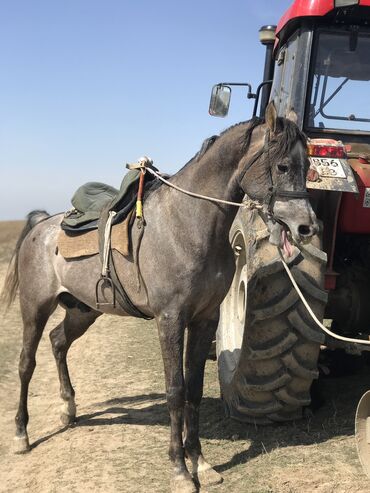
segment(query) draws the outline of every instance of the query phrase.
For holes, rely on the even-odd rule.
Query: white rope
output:
[[[140,167],[142,167],[155,176],[167,185],[187,195],[198,198],[215,202],[239,207],[254,208],[263,208],[263,206],[257,202],[249,199],[246,200],[241,203],[232,202],[203,195],[188,191],[179,187],[165,179],[158,173],[146,165],[148,164],[152,164],[152,159],[145,157],[138,159]],[[341,341],[358,344],[370,345],[370,340],[348,338],[334,333],[324,326],[318,319],[310,307],[293,276],[288,266],[285,261],[280,248],[278,248],[279,254],[284,267],[292,283],[305,307],[312,318],[315,322],[325,333],[334,338]]]
[[[307,301],[301,291],[284,259],[283,255],[280,248],[278,248],[279,254],[284,267],[289,277],[301,300],[312,318],[316,323],[325,333],[334,338],[341,341],[353,343],[360,344],[370,345],[370,340],[358,339],[348,338],[334,333],[324,326],[318,319],[310,307]]]
[[[263,208],[263,206],[257,202],[249,199],[240,203],[219,199],[212,197],[191,192],[181,188],[162,177],[159,173],[155,172],[152,168],[146,167],[145,169],[164,183],[169,186],[185,194],[193,197],[202,199],[218,203],[221,203],[238,207],[251,208]]]

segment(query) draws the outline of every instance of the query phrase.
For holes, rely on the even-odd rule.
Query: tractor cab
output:
[[[327,312],[338,312],[337,308],[344,300],[336,291],[339,267],[338,257],[354,257],[351,249],[356,241],[362,245],[370,233],[370,4],[370,0],[296,0],[281,19],[276,29],[270,69],[273,75],[268,98],[273,100],[280,116],[290,117],[294,115],[298,125],[309,138],[308,150],[311,166],[319,174],[308,176],[307,186],[310,190],[317,214],[324,224],[323,245],[328,257],[325,287],[331,291]],[[370,311],[363,314],[362,328],[369,323]]]
[[[276,39],[274,49],[274,73],[270,96],[274,102],[280,116],[289,116],[293,111],[297,116],[297,123],[310,137],[329,138],[349,142],[370,142],[370,56],[370,1],[341,1],[325,0],[307,1],[297,0],[282,18],[276,29]]]
[[[276,26],[263,26],[259,32],[260,40],[266,47],[265,64],[263,81],[254,93],[249,84],[220,83],[214,86],[212,92],[209,113],[216,116],[226,116],[230,102],[232,85],[244,85],[248,87],[247,97],[255,100],[253,115],[263,117],[267,103],[273,100],[279,116],[293,118],[309,139],[308,150],[312,173],[308,174],[307,188],[311,189],[316,212],[326,226],[323,239],[324,249],[328,254],[327,289],[334,289],[336,277],[331,275],[337,233],[370,234],[370,23],[370,0],[295,0]],[[316,192],[331,191],[330,195]]]
[[[365,142],[370,138],[370,56],[370,0],[295,0],[277,26],[264,26],[260,31],[260,40],[266,47],[264,79],[254,95],[249,84],[220,83],[213,87],[209,114],[217,116],[226,116],[230,102],[231,86],[244,85],[248,87],[248,97],[256,100],[254,116],[260,104],[259,115],[263,116],[268,99],[273,100],[280,116],[290,117],[294,113],[298,125],[311,137],[316,137]]]

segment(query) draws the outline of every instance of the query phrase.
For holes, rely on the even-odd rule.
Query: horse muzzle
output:
[[[283,241],[283,232],[289,235],[290,240],[294,243],[298,245],[302,243],[309,243],[314,235],[319,232],[319,225],[317,221],[316,216],[310,204],[305,200],[298,199],[290,201],[276,201],[273,208],[273,220],[270,226],[270,239],[271,243],[281,246]]]

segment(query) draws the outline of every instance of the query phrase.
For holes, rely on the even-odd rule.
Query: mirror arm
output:
[[[261,83],[257,88],[256,94],[254,95],[255,101],[253,112],[253,117],[255,117],[257,113],[258,106],[260,94],[262,88],[267,85],[272,85],[273,81],[272,80],[268,80]]]
[[[238,86],[247,87],[248,89],[247,98],[250,99],[254,99],[256,98],[256,94],[252,92],[252,88],[251,84],[247,83],[241,83],[227,82],[223,82],[216,85],[219,86]]]

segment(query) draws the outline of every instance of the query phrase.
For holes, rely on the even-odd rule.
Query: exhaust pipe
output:
[[[266,47],[265,58],[265,62],[263,78],[263,82],[269,81],[273,79],[274,70],[273,47],[274,49],[276,25],[266,25],[261,27],[259,31],[259,38],[261,43]],[[267,84],[262,89],[262,93],[260,105],[260,117],[263,118],[264,117],[266,108],[269,100],[271,89],[271,85]]]

